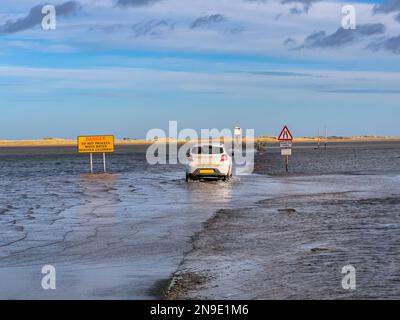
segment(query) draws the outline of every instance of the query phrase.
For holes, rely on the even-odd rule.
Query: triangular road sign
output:
[[[290,131],[288,127],[285,125],[280,134],[277,140],[280,141],[291,141],[293,140],[293,136]]]

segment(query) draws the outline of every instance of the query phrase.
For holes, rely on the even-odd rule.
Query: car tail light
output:
[[[223,161],[227,161],[228,160],[228,156],[226,154],[222,154],[221,159],[220,161],[223,162]]]

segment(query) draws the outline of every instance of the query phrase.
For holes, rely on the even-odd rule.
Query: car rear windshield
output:
[[[192,148],[191,153],[194,154],[220,154],[224,153],[224,149],[222,147],[210,146],[198,146],[200,147],[196,147]]]

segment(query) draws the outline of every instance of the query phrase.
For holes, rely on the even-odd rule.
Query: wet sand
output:
[[[400,259],[398,252],[400,245],[400,231],[398,223],[398,214],[400,210],[400,194],[380,198],[365,197],[354,192],[326,193],[280,197],[259,202],[256,208],[247,208],[231,210],[220,210],[205,226],[204,230],[197,235],[194,242],[194,249],[186,256],[180,269],[176,274],[168,298],[179,299],[336,299],[344,298],[400,299]],[[341,288],[342,267],[351,264],[357,268],[357,290],[348,292]],[[367,214],[372,208],[376,210],[376,214]]]
[[[88,157],[75,155],[73,148],[46,148],[1,150],[0,185],[0,270],[0,299],[157,299],[186,254],[191,248],[191,238],[219,208],[233,208],[243,202],[240,196],[246,196],[248,205],[260,196],[256,190],[262,191],[262,183],[248,180],[252,188],[238,178],[228,183],[220,182],[195,182],[187,184],[184,179],[184,168],[179,165],[151,166],[146,163],[145,148],[118,148],[116,155],[108,156],[109,174],[88,175]],[[41,287],[41,268],[49,263],[57,269],[57,290],[44,291]],[[101,169],[101,159],[95,156],[95,170]]]
[[[258,173],[268,168],[276,177],[269,177],[265,188],[265,198],[253,206],[219,211],[204,225],[204,229],[195,236],[192,250],[185,258],[174,277],[166,299],[400,299],[400,225],[399,221],[400,207],[400,150],[397,145],[376,146],[375,150],[353,145],[354,150],[344,150],[341,145],[331,152],[336,155],[326,159],[324,154],[317,154],[310,150],[297,150],[297,162],[303,157],[314,158],[313,170],[306,166],[307,162],[294,163],[291,174],[285,175],[277,170],[271,170],[274,156],[269,155],[269,160],[258,162]],[[347,265],[353,265],[356,269],[356,291],[345,291],[341,285],[343,275],[340,270]],[[346,155],[347,163],[329,164],[333,158],[340,158]],[[322,165],[329,174],[309,175],[309,171],[317,172]],[[360,160],[354,161],[353,156],[359,156]],[[358,169],[351,173],[353,165]]]
[[[231,182],[201,182],[185,183],[183,167],[179,165],[149,166],[145,160],[145,147],[119,147],[114,155],[108,157],[109,174],[88,175],[88,156],[77,156],[75,148],[17,148],[0,150],[0,228],[0,299],[153,299],[161,296],[174,274],[171,298],[312,298],[317,297],[328,298],[347,297],[348,293],[337,292],[341,276],[339,268],[343,263],[354,263],[360,271],[357,295],[364,297],[398,297],[398,259],[399,235],[398,212],[400,153],[399,143],[380,143],[376,145],[362,144],[331,145],[326,153],[315,152],[310,146],[300,146],[294,150],[289,175],[284,174],[279,149],[272,147],[256,154],[256,167],[254,175],[242,169]],[[44,291],[40,286],[42,265],[53,264],[57,270],[57,291]],[[95,169],[101,169],[101,159],[95,158]]]

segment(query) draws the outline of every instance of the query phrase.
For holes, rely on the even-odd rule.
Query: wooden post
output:
[[[106,156],[104,152],[103,154],[103,163],[104,173],[106,173]]]
[[[90,169],[92,175],[93,173],[93,155],[94,154],[90,153]]]

